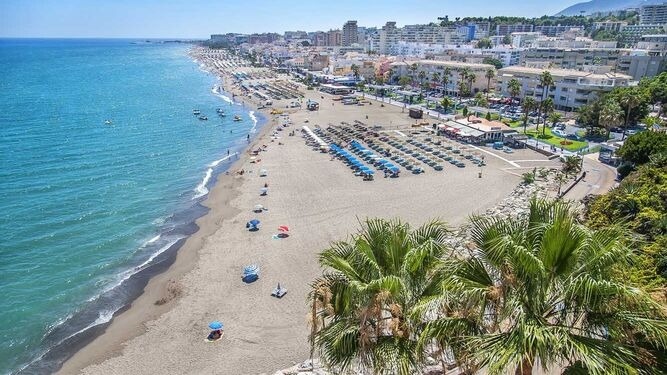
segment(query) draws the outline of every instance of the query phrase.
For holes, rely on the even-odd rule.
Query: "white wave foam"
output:
[[[206,172],[204,177],[194,190],[195,194],[192,199],[193,200],[201,197],[205,195],[209,192],[208,188],[206,186],[208,183],[212,175],[213,169],[209,167]]]
[[[224,101],[228,103],[233,104],[233,100],[227,96],[221,93],[221,89],[220,86],[215,86],[212,90],[211,89],[212,93],[219,97]]]
[[[256,116],[255,115],[255,111],[250,111],[249,114],[250,119],[253,121],[253,126],[250,131],[251,133],[255,133],[258,122],[258,120]]]
[[[226,156],[213,162],[208,165],[208,167],[212,168],[216,167],[222,162],[230,158],[235,155],[237,154],[235,153]]]
[[[156,242],[159,238],[160,240],[161,235],[159,234],[157,235],[149,240],[149,241],[146,242],[149,244]]]

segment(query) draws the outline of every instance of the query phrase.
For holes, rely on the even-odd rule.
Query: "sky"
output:
[[[438,17],[447,15],[451,18],[462,16],[484,16],[505,15],[530,17],[534,16],[551,15],[582,0],[331,0],[327,1],[309,0],[0,0],[0,37],[53,37],[72,38],[76,37],[143,38],[208,38],[209,34],[234,32],[241,33],[276,32],[281,33],[287,30],[324,31],[334,28],[341,28],[346,20],[357,20],[360,26],[381,26],[388,21],[396,21],[398,26],[436,21]]]

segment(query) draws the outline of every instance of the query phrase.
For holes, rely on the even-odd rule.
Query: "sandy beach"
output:
[[[128,310],[116,317],[108,329],[64,364],[61,374],[186,374],[203,373],[226,374],[253,374],[270,373],[302,361],[309,356],[306,295],[311,281],[321,273],[316,255],[332,241],[342,239],[359,229],[359,221],[367,217],[399,218],[417,225],[434,218],[442,219],[454,227],[464,223],[471,214],[482,213],[506,197],[521,182],[521,174],[534,168],[559,168],[560,163],[528,150],[518,150],[510,154],[483,149],[487,166],[459,168],[449,165],[440,173],[430,169],[419,175],[404,173],[398,178],[384,178],[377,174],[375,181],[364,181],[341,162],[306,145],[300,130],[304,124],[312,128],[359,120],[370,126],[381,125],[387,133],[408,132],[413,122],[399,106],[385,105],[345,106],[328,96],[301,86],[306,98],[320,102],[320,110],[313,112],[303,109],[289,110],[291,125],[273,136],[280,119],[264,108],[268,122],[252,142],[253,150],[265,144],[267,149],[258,155],[259,163],[251,162],[249,155],[242,155],[230,168],[229,175],[221,175],[204,204],[212,210],[196,222],[201,227],[178,252],[177,260],[168,271],[153,278],[142,295]],[[224,321],[225,337],[217,343],[205,342],[209,321]],[[260,268],[260,280],[248,285],[241,281],[243,266],[256,263]],[[251,106],[260,101],[243,96],[227,75],[224,88]],[[278,300],[269,295],[278,282],[289,290],[287,296]],[[281,239],[274,238],[279,225],[289,225],[290,237]],[[260,231],[250,232],[244,226],[253,217],[261,221]],[[260,197],[260,187],[269,184],[269,195]],[[256,214],[251,209],[259,203],[268,209]],[[287,101],[273,103],[284,111]],[[259,177],[259,169],[266,169],[269,176]],[[235,173],[241,169],[246,172],[242,175]]]

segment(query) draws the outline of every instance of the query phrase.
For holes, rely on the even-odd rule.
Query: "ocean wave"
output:
[[[119,308],[112,310],[104,310],[99,312],[97,319],[83,328],[67,336],[60,340],[56,343],[45,350],[41,352],[41,354],[31,361],[22,366],[18,369],[17,373],[20,373],[27,368],[33,364],[42,360],[43,357],[47,354],[54,348],[62,344],[68,340],[98,325],[107,323],[112,319],[114,314],[121,308]],[[57,325],[50,329],[52,331]],[[72,318],[69,315],[67,319]],[[63,320],[62,324],[67,320]]]
[[[257,128],[258,120],[256,116],[255,115],[255,111],[250,111],[249,114],[250,119],[253,121],[253,126],[250,131],[251,133],[255,133]]]
[[[212,93],[219,97],[224,101],[231,104],[234,104],[233,100],[227,96],[221,93],[222,90],[220,86],[215,86],[211,91],[212,91]]]
[[[207,187],[206,187],[212,175],[213,169],[214,168],[208,168],[201,182],[197,186],[194,190],[195,194],[192,199],[192,200],[200,198],[206,195],[209,191]]]
[[[235,155],[237,154],[235,153],[226,156],[213,162],[208,165],[208,167],[212,168],[216,167],[222,162],[230,158]]]

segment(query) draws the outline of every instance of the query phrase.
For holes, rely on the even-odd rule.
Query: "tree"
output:
[[[451,68],[447,67],[445,67],[442,73],[441,80],[442,78],[443,93],[447,93],[447,87],[451,79],[452,75],[452,73]]]
[[[400,85],[403,89],[404,87],[411,83],[411,81],[410,77],[403,75],[402,77],[401,75],[398,81],[399,87]]]
[[[621,98],[619,102],[625,109],[626,115],[623,128],[622,139],[625,140],[627,128],[629,125],[631,111],[642,103],[642,98],[633,90],[624,90],[621,95]]]
[[[575,175],[581,171],[581,167],[582,159],[577,156],[572,155],[566,156],[561,169],[562,173],[566,176],[571,176]]]
[[[488,102],[490,91],[490,84],[492,79],[495,78],[495,71],[493,68],[489,68],[485,73],[485,77],[487,80],[487,93],[486,98]]]
[[[402,222],[368,218],[363,224],[362,230],[348,241],[335,242],[319,255],[319,263],[325,270],[324,275],[313,281],[309,297],[311,308],[311,321],[316,327],[311,334],[311,341],[318,350],[324,362],[340,372],[345,372],[355,363],[374,370],[374,374],[415,374],[420,367],[422,355],[416,350],[417,336],[422,322],[413,311],[423,299],[432,298],[443,275],[439,270],[446,251],[444,243],[447,230],[443,222],[433,221],[414,229]]]
[[[516,78],[512,78],[508,83],[508,91],[513,100],[515,100],[520,96],[521,90],[521,83]]]
[[[492,116],[490,112],[487,112],[485,118],[488,121],[492,121]]]
[[[492,65],[497,69],[501,69],[503,66],[503,65],[502,61],[498,59],[493,57],[487,56],[481,61],[485,64]]]
[[[453,104],[452,100],[448,97],[444,96],[446,97],[443,97],[440,103],[441,105],[444,109],[444,113],[446,113],[449,107]]]
[[[553,112],[549,114],[548,119],[550,123],[551,121],[552,126],[556,126],[562,119],[562,115],[556,112]]]
[[[359,80],[360,75],[359,72],[359,66],[355,64],[352,64],[351,67],[352,73],[353,71],[353,77],[356,79],[354,80]]]
[[[459,87],[460,95],[461,97],[463,93],[461,92],[464,87],[467,89],[467,85],[464,83],[467,81],[468,77],[471,73],[471,71],[468,67],[462,68],[464,69],[459,70]],[[466,90],[469,95],[470,91]]]
[[[420,82],[420,91],[422,91],[424,84],[424,82],[427,76],[426,72],[423,70],[421,70],[418,74],[418,75]]]
[[[599,116],[599,123],[605,128],[606,132],[605,140],[608,140],[611,129],[612,128],[619,125],[621,123],[623,116],[623,110],[619,104],[613,99],[607,99],[602,106]]]
[[[542,120],[542,115],[544,112],[544,106],[549,93],[550,87],[554,82],[553,78],[550,72],[545,70],[542,73],[539,78],[540,85],[542,86],[541,103],[538,109],[539,116],[538,125],[539,127],[539,121]],[[543,128],[543,134],[545,131]],[[551,103],[553,104],[553,100]]]
[[[418,67],[416,63],[414,63],[408,67],[408,69],[411,73],[412,82],[413,86],[415,81],[416,83],[416,73],[418,69]]]
[[[482,93],[478,93],[475,95],[475,99],[474,101],[476,106],[481,107],[487,107],[488,105],[488,103],[485,97]]]
[[[652,157],[663,157],[667,155],[667,134],[660,132],[648,131],[644,131],[629,137],[617,151],[617,154],[623,158],[623,159],[636,165],[640,165],[648,163]]]
[[[490,39],[488,38],[481,38],[477,43],[477,48],[482,49],[488,49],[492,48],[492,43]]]
[[[506,45],[512,44],[512,39],[511,35],[508,34],[504,36],[502,42],[505,46]]]
[[[549,98],[548,98],[542,102],[541,105],[544,118],[544,121],[542,130],[542,134],[545,135],[546,133],[546,125],[547,119],[549,116],[554,110],[554,104],[553,99]]]
[[[471,71],[467,74],[468,87],[468,91],[470,95],[472,94],[473,90],[472,85],[473,87],[473,84],[476,80],[476,74]]]
[[[464,106],[462,110],[462,113],[464,117],[467,117],[469,113],[468,107],[466,106]]]
[[[667,325],[663,308],[645,292],[629,284],[619,272],[632,263],[633,253],[625,244],[629,239],[626,232],[613,226],[593,231],[579,223],[576,214],[567,203],[532,199],[527,216],[516,218],[477,216],[471,219],[474,249],[465,257],[453,257],[446,260],[443,269],[447,276],[441,285],[441,296],[423,302],[416,312],[429,321],[420,334],[418,349],[436,343],[450,349],[464,373],[473,373],[483,367],[488,374],[530,374],[538,362],[546,372],[565,366],[566,371],[575,366],[590,374],[629,374],[646,360],[651,361],[651,355],[637,347],[636,340],[639,336],[662,351],[667,341]]]
[[[431,81],[434,84],[432,85],[436,85],[440,82],[441,76],[441,75],[439,72],[435,72],[432,74]]]
[[[522,107],[524,115],[523,121],[524,133],[525,134],[526,133],[529,114],[537,108],[537,104],[534,98],[530,97],[526,97],[523,101]]]

